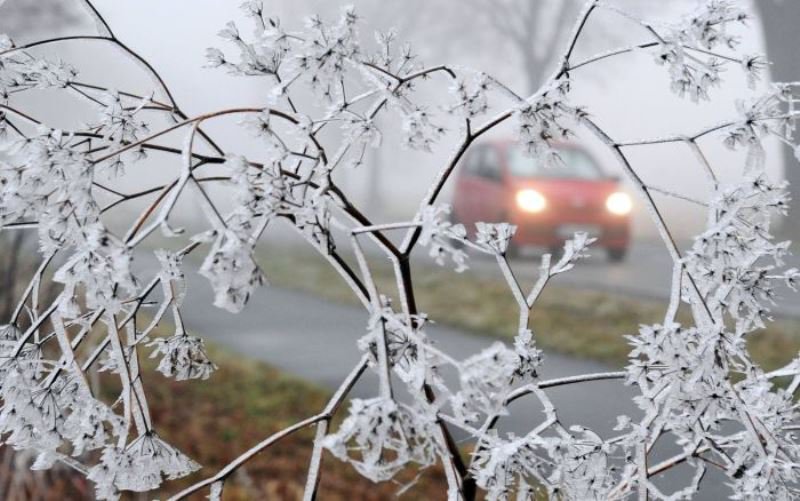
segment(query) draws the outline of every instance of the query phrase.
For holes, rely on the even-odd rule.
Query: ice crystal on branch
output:
[[[572,128],[576,122],[585,116],[585,111],[568,103],[567,98],[571,85],[569,79],[560,79],[550,83],[542,90],[520,104],[515,113],[517,124],[518,140],[526,153],[543,162],[545,166],[557,165],[561,161],[554,143],[568,139],[572,134]]]
[[[380,370],[380,365],[378,351],[378,343],[385,343],[390,365],[400,379],[413,388],[420,389],[425,383],[429,383],[438,378],[435,373],[437,363],[435,354],[431,353],[428,339],[424,331],[426,317],[422,315],[414,315],[408,321],[400,315],[393,311],[387,299],[383,298],[383,308],[372,317],[367,327],[369,333],[359,340],[359,348],[371,355],[371,364],[376,370]]]
[[[181,307],[194,296],[186,278],[194,266],[189,253],[204,255],[198,271],[210,281],[216,306],[238,313],[266,280],[256,260],[258,246],[277,223],[287,225],[333,265],[364,306],[366,332],[354,347],[364,354],[323,410],[259,443],[213,477],[186,488],[178,499],[208,488],[217,499],[229,474],[280,439],[313,423],[317,428],[305,497],[317,496],[323,448],[373,481],[396,480],[402,471],[442,464],[450,500],[530,498],[546,494],[555,499],[681,499],[693,497],[708,481],[707,469],[725,474],[734,499],[798,499],[798,360],[767,373],[752,358],[747,344],[769,322],[782,285],[797,290],[800,272],[784,267],[790,244],[774,240],[770,225],[788,210],[786,186],[766,175],[764,140],[773,136],[796,151],[797,83],[777,85],[763,96],[739,100],[738,115],[695,134],[626,142],[598,125],[571,91],[583,68],[635,50],[651,50],[675,93],[695,101],[711,99],[729,64],[738,66],[752,87],[766,68],[763,57],[738,53],[736,30],[748,17],[734,0],[707,0],[677,23],[648,23],[599,0],[586,1],[555,73],[527,98],[485,73],[446,65],[426,66],[393,29],[362,38],[358,14],[348,7],[333,22],[313,15],[303,23],[269,17],[261,0],[243,3],[247,27],[227,22],[219,33],[226,47],[206,50],[208,65],[244,77],[258,77],[264,91],[259,105],[187,116],[154,66],[139,64],[155,85],[151,96],[118,91],[80,80],[71,67],[0,39],[0,230],[37,232],[41,257],[27,287],[6,292],[20,297],[9,318],[0,319],[0,433],[7,446],[35,453],[34,469],[47,469],[60,462],[88,476],[101,499],[118,499],[125,491],[146,492],[200,467],[158,436],[148,405],[140,351],[150,346],[159,373],[178,380],[208,378],[215,369],[200,338],[187,335]],[[477,223],[474,233],[454,222],[440,196],[474,144],[503,123],[513,123],[521,149],[546,167],[559,164],[558,144],[580,130],[592,135],[613,154],[636,185],[673,261],[673,289],[663,322],[644,326],[628,338],[632,348],[626,370],[542,380],[544,358],[531,327],[531,313],[547,284],[581,263],[595,239],[580,232],[565,241],[562,256],[543,255],[533,287],[520,280],[507,256],[517,228],[508,222]],[[472,355],[453,357],[442,348],[416,293],[412,257],[421,246],[439,265],[450,259],[458,272],[466,270],[468,250],[488,254],[506,281],[516,306],[513,344],[496,343]],[[384,130],[394,124],[402,145],[423,152],[457,141],[414,213],[397,222],[376,224],[338,181],[343,167],[370,164],[367,148],[379,148],[397,136]],[[707,226],[686,251],[677,247],[668,222],[628,154],[629,146],[691,145],[713,188],[696,202],[707,208]],[[550,395],[551,389],[603,380],[627,383],[639,412],[621,416],[611,437],[577,424],[566,425]],[[605,10],[649,33],[650,40],[582,61],[573,53],[598,11]],[[73,94],[97,114],[89,124],[63,131],[25,109],[43,88],[56,95]],[[257,149],[247,157],[219,145],[208,122],[234,115]],[[168,179],[132,190],[124,165],[144,158],[156,150]],[[741,173],[728,164],[725,178],[718,178],[700,137],[746,152]],[[539,411],[529,414],[530,428],[512,435],[501,427],[518,399],[533,400]],[[170,225],[175,207],[188,200],[201,214],[194,237]],[[98,22],[100,37],[141,63],[146,61],[117,37],[90,0],[81,0]],[[373,276],[375,256],[360,247],[367,240],[394,265],[390,291]],[[346,419],[335,419],[364,373],[378,375],[377,394],[350,401]],[[96,371],[117,382],[113,396],[90,386]],[[141,248],[160,229],[170,250]],[[175,334],[165,337],[155,328],[172,319]],[[472,455],[461,454],[461,437],[473,443]],[[662,461],[661,445],[677,454]],[[654,478],[670,472],[668,487]],[[175,134],[185,135],[180,148],[172,144]],[[37,44],[42,51],[64,39]],[[120,207],[141,209],[134,217]],[[344,234],[352,245],[338,246]]]
[[[150,344],[156,348],[151,354],[151,358],[162,357],[156,369],[166,377],[172,377],[179,381],[190,379],[207,379],[217,367],[208,359],[202,339],[190,336],[185,333],[177,333],[166,339],[160,338],[155,340]]]
[[[224,232],[215,237],[211,251],[206,258],[200,269],[201,274],[209,280],[215,292],[215,305],[235,313],[240,311],[244,307],[254,290],[265,283],[266,279],[252,257],[252,244],[244,242],[237,236],[231,232]]]
[[[672,91],[681,97],[688,97],[695,102],[709,99],[711,89],[720,85],[722,73],[725,65],[737,59],[718,51],[724,49],[735,51],[740,42],[739,37],[732,33],[734,26],[748,23],[749,16],[736,0],[712,0],[701,3],[696,12],[686,17],[669,31],[659,38],[660,44],[656,51],[656,62],[668,68]],[[751,87],[760,79],[765,62],[762,56],[747,55],[739,58],[741,68],[745,74]]]
[[[134,440],[123,449],[110,446],[104,450],[100,462],[89,471],[88,478],[96,483],[96,494],[99,499],[119,499],[119,491],[147,492],[156,488],[162,483],[164,477],[171,479],[181,478],[199,469],[199,465],[165,442],[152,431],[148,431]]]
[[[507,223],[493,224],[478,222],[476,225],[477,232],[476,239],[476,243],[484,248],[487,252],[499,254],[505,254],[512,238],[517,228],[513,225]]]
[[[531,352],[527,346],[521,346],[524,351],[519,353],[498,342],[480,353],[462,362],[460,376],[462,390],[452,399],[456,412],[472,421],[479,415],[489,416],[505,414],[506,400],[517,381],[528,382],[536,377],[536,370],[539,360],[539,353],[535,351]]]
[[[13,51],[14,45],[13,41],[5,35],[0,35],[0,77],[0,102],[7,102],[12,94],[32,89],[49,89],[53,88],[64,89],[77,75],[76,69],[61,61],[53,61],[35,56],[25,51]]]
[[[451,210],[449,205],[443,204],[436,206],[430,206],[423,209],[420,215],[420,220],[421,233],[419,239],[419,244],[429,248],[429,254],[438,264],[443,266],[445,262],[445,257],[449,256],[456,266],[456,271],[463,271],[467,269],[467,256],[464,251],[456,247],[455,243],[464,241],[466,237],[466,231],[462,224],[453,224],[447,220]]]
[[[101,121],[96,126],[104,135],[107,140],[117,146],[123,143],[135,143],[139,138],[147,135],[149,129],[146,123],[137,119],[136,115],[141,113],[142,109],[150,103],[150,99],[143,99],[133,108],[127,107],[119,93],[116,92],[105,94],[101,111]]]
[[[469,79],[460,79],[454,82],[450,89],[455,101],[450,110],[451,112],[458,113],[466,119],[474,119],[486,113],[489,109],[488,94],[491,86],[491,82],[488,76],[482,73],[473,74]]]
[[[790,86],[777,84],[771,91],[764,95],[748,101],[740,100],[735,104],[742,119],[734,125],[726,129],[725,145],[732,149],[743,147],[747,149],[748,153],[747,164],[749,169],[761,172],[763,168],[766,154],[762,142],[768,135],[773,135],[787,142],[791,142],[796,128],[795,121],[792,117],[794,97]]]
[[[323,442],[326,448],[339,459],[350,462],[364,476],[376,482],[390,479],[410,463],[423,467],[433,464],[439,451],[439,447],[434,439],[436,425],[430,410],[422,412],[390,399],[376,398],[368,400],[355,399],[351,401],[350,412],[336,433],[327,436]]]

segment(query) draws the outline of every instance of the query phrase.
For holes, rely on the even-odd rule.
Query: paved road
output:
[[[233,315],[213,307],[210,287],[206,281],[190,271],[190,295],[184,309],[187,328],[246,356],[264,361],[289,373],[322,385],[330,389],[335,388],[361,357],[354,343],[364,334],[367,317],[363,310],[327,302],[305,294],[273,288],[261,288],[241,314]],[[565,425],[582,424],[607,437],[612,435],[617,414],[637,414],[630,400],[630,390],[618,381],[590,383],[550,390],[550,394]],[[489,346],[494,341],[440,326],[430,326],[429,336],[440,347],[457,358],[464,358]],[[544,359],[543,378],[549,378],[615,370],[601,364],[548,353]],[[511,415],[501,421],[501,429],[523,435],[540,422],[543,416],[541,409],[531,400],[513,404]],[[377,377],[369,375],[353,389],[352,396],[371,397],[377,395]],[[717,476],[697,499],[723,499],[726,495]],[[664,450],[660,455],[674,454],[675,450]]]
[[[261,289],[242,314],[234,315],[210,306],[212,298],[207,284],[199,283],[190,287],[192,299],[184,305],[184,316],[187,327],[208,338],[243,354],[266,362],[287,372],[334,389],[360,359],[361,353],[356,346],[356,341],[365,334],[367,316],[363,310],[332,303],[301,293],[274,288]],[[563,409],[562,417],[570,424],[580,423],[608,432],[615,423],[616,416],[633,408],[626,404],[628,391],[620,382],[596,382],[553,392],[554,399]],[[490,346],[494,340],[464,333],[440,326],[432,326],[427,332],[437,346],[451,355],[462,359]],[[547,353],[541,377],[548,378],[614,370],[601,364]],[[509,418],[509,426],[518,432],[531,429],[531,423],[541,415],[522,411]],[[377,379],[370,373],[365,383],[356,387],[354,394],[363,397],[375,396]]]

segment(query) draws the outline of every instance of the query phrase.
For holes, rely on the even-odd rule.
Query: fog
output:
[[[267,83],[263,79],[233,77],[223,71],[204,68],[206,47],[224,46],[216,34],[229,19],[238,22],[244,35],[249,25],[238,10],[239,1],[189,0],[120,2],[116,0],[98,0],[96,4],[119,38],[149,60],[167,82],[180,106],[190,115],[236,106],[266,105]],[[574,103],[586,104],[591,115],[616,138],[626,139],[697,130],[727,117],[736,118],[735,101],[764,89],[750,90],[739,71],[727,71],[723,85],[713,91],[712,102],[696,104],[672,96],[665,68],[655,65],[651,53],[643,52],[614,58],[605,63],[575,71]],[[409,39],[428,65],[444,62],[491,73],[520,93],[525,93],[525,68],[501,34],[488,28],[484,19],[456,0],[422,2],[363,0],[355,2],[274,0],[265,3],[271,14],[282,18],[285,25],[299,27],[307,15],[318,12],[327,17],[335,16],[342,5],[355,3],[363,18],[363,33],[397,27],[401,39]],[[338,180],[356,201],[381,213],[378,219],[389,220],[409,217],[436,170],[445,160],[458,137],[452,133],[430,154],[420,154],[392,146],[397,138],[389,129],[381,153],[370,156],[364,166],[340,172]],[[67,42],[46,48],[80,68],[83,80],[143,94],[157,90],[144,71],[107,43]],[[631,158],[644,179],[654,186],[704,199],[709,188],[688,148],[671,146],[631,149]],[[629,25],[612,13],[601,13],[590,25],[584,42],[577,47],[578,58],[649,39],[641,29],[619,29]],[[658,201],[679,236],[685,238],[702,229],[703,209],[683,201],[660,197]],[[227,150],[258,156],[259,149],[231,120],[214,121],[207,126]],[[629,0],[619,3],[646,17],[673,19],[693,4],[690,0],[663,1]],[[36,107],[67,127],[70,120],[90,120],[92,111],[77,101],[65,104],[61,95],[56,108],[46,95],[37,97]],[[722,178],[741,171],[744,155],[726,150],[718,135],[703,143]],[[14,19],[2,16],[4,7],[0,7],[0,27],[22,42],[53,34],[55,28],[35,29],[13,25]],[[740,31],[745,54],[765,52],[760,22]],[[579,139],[598,156],[606,172],[619,172],[612,156],[599,144],[579,135]],[[92,33],[93,27],[85,14],[78,11],[74,22],[58,31],[65,34]],[[768,171],[775,177],[782,177],[783,167],[777,143],[768,143]],[[650,238],[655,232],[639,204],[633,233],[640,238]],[[156,173],[175,173],[168,157],[149,162]],[[513,129],[499,128],[492,137],[513,137]],[[448,83],[440,80],[437,87],[446,89]]]

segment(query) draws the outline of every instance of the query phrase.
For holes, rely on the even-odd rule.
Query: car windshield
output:
[[[551,165],[546,165],[535,158],[528,155],[519,148],[515,147],[509,150],[509,166],[511,174],[516,177],[562,178],[595,180],[605,178],[604,174],[589,155],[580,149],[572,148],[559,149],[559,155],[563,162],[552,162]]]

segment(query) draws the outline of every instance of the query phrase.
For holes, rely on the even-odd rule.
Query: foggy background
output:
[[[447,64],[480,70],[494,76],[522,95],[530,95],[555,67],[583,0],[264,0],[268,15],[280,17],[289,30],[301,28],[304,17],[316,13],[334,21],[343,5],[354,4],[362,18],[362,38],[367,44],[373,31],[397,28],[401,41],[409,40],[426,65]],[[163,77],[181,108],[190,116],[233,107],[267,106],[271,81],[227,75],[224,70],[204,68],[206,47],[229,49],[216,35],[227,21],[235,21],[244,36],[250,36],[250,25],[238,8],[242,0],[98,0],[94,1],[118,37],[150,62]],[[573,72],[572,104],[585,104],[596,122],[616,139],[624,140],[699,131],[722,120],[738,119],[735,100],[761,94],[770,83],[770,75],[755,89],[749,89],[742,73],[730,66],[720,87],[712,89],[710,102],[696,104],[672,95],[666,68],[655,65],[651,51],[623,55]],[[320,320],[309,313],[331,306],[321,302],[307,309],[308,298],[264,288],[254,302],[269,296],[271,309],[256,305],[234,319],[211,307],[207,283],[200,283],[187,307],[194,309],[188,317],[220,343],[235,343],[247,355],[262,349],[277,358],[267,361],[292,374],[281,362],[332,373],[331,380],[339,380],[338,353],[323,364],[306,364],[303,358],[310,347],[331,351],[333,345],[357,356],[353,343],[310,337],[341,325],[352,335],[364,329],[361,315],[349,324],[340,318]],[[338,169],[335,180],[376,223],[411,219],[423,194],[459,139],[457,126],[428,154],[402,149],[398,125],[387,123],[382,146],[359,167]],[[669,289],[671,262],[640,202],[634,197],[634,247],[628,260],[620,265],[594,260],[559,278],[560,284],[663,299]],[[794,30],[800,23],[800,0],[753,0],[751,26],[739,29],[743,53],[764,53],[780,60],[775,68],[778,80],[800,80]],[[142,95],[152,93],[165,100],[144,71],[110,43],[74,41],[33,49],[35,53],[61,58],[80,70],[80,80]],[[89,17],[70,0],[0,0],[0,33],[9,33],[18,45],[49,37],[97,33]],[[638,148],[627,151],[635,169],[649,185],[706,200],[709,186],[689,149],[678,144]],[[68,92],[34,91],[22,98],[19,107],[55,126],[71,129],[95,119],[95,109]],[[602,9],[592,20],[575,53],[576,59],[652,39],[646,32]],[[655,194],[656,200],[682,247],[704,227],[705,209]],[[27,232],[32,253],[25,255],[14,239],[23,232],[0,232],[0,291],[14,291],[14,280],[28,280],[21,262],[35,255],[33,232]],[[152,154],[147,160],[130,168],[125,177],[126,191],[174,179],[181,162],[176,156]],[[203,124],[226,151],[261,161],[262,150],[233,117]],[[608,0],[645,18],[672,21],[696,4],[696,0]],[[744,166],[744,152],[727,151],[719,134],[704,139],[702,145],[721,180],[738,178]],[[798,178],[799,167],[776,141],[767,141],[767,170],[774,179]],[[577,139],[595,155],[608,174],[621,174],[606,148],[587,135]],[[203,217],[189,196],[170,223],[191,226]],[[151,200],[143,199],[112,213],[112,219],[129,222],[132,213]],[[532,282],[539,268],[535,260],[513,263],[523,278]],[[450,83],[441,78],[425,86],[432,100],[446,92]],[[271,228],[262,239],[270,242],[299,239]],[[515,134],[510,124],[493,131],[486,139],[514,138]],[[780,312],[800,318],[800,305],[794,295]],[[454,337],[456,346],[473,348],[487,339]],[[800,226],[796,213],[783,222],[787,236],[800,234],[790,226]],[[484,261],[475,264],[485,277],[495,263]],[[609,406],[606,394],[598,391],[596,409]],[[265,336],[265,315],[278,331]],[[186,132],[165,137],[179,146]],[[564,374],[603,370],[579,370],[569,366]],[[165,124],[153,118],[151,128],[156,131]],[[300,106],[315,106],[309,99]],[[5,317],[0,303],[0,324]]]
[[[343,5],[354,4],[362,17],[362,38],[369,40],[372,31],[398,28],[400,40],[408,40],[427,65],[446,63],[488,72],[525,96],[533,92],[540,81],[551,73],[582,1],[446,0],[414,0],[392,1],[270,0],[264,3],[269,15],[281,17],[286,27],[302,27],[303,17],[315,13],[334,20]],[[223,71],[204,68],[206,47],[225,47],[216,34],[228,20],[236,21],[244,35],[249,35],[249,23],[238,10],[239,0],[140,0],[136,2],[98,0],[96,4],[119,37],[153,64],[167,82],[180,106],[191,116],[228,107],[265,104],[269,83],[258,78],[233,77]],[[588,105],[588,112],[615,138],[628,139],[699,130],[722,119],[736,118],[735,99],[763,91],[768,79],[754,91],[748,88],[744,76],[732,67],[723,76],[723,85],[713,90],[711,103],[694,104],[671,94],[666,69],[655,64],[649,51],[622,56],[573,72],[575,86],[571,102]],[[403,149],[390,129],[379,152],[368,157],[363,167],[339,170],[338,182],[376,220],[408,220],[437,169],[441,166],[458,138],[454,129],[429,155]],[[0,7],[0,31],[10,33],[18,44],[48,36],[94,33],[90,20],[69,1],[10,0]],[[83,41],[46,46],[47,53],[56,54],[82,71],[79,79],[141,94],[156,90],[143,71],[108,43]],[[650,185],[704,199],[708,188],[688,148],[670,145],[630,149],[631,161]],[[603,10],[594,18],[576,52],[578,58],[649,39],[642,29]],[[93,109],[61,92],[53,101],[39,93],[33,105],[39,115],[69,129],[70,121],[91,120]],[[705,211],[689,203],[656,196],[678,238],[685,240],[702,229]],[[646,18],[674,20],[697,2],[693,0],[617,0],[616,4]],[[205,125],[227,150],[259,156],[252,140],[230,118]],[[712,164],[723,179],[741,172],[744,155],[728,151],[716,135],[703,142]],[[756,17],[747,29],[741,29],[743,53],[766,53],[762,26]],[[647,240],[655,236],[653,226],[638,203],[634,215],[634,238]],[[143,177],[175,175],[175,159],[163,158],[148,160],[151,169],[142,169]],[[768,170],[775,179],[784,176],[784,160],[777,142],[768,141]],[[618,173],[618,167],[605,149],[591,138],[578,138],[594,153],[608,173]],[[509,125],[493,132],[490,138],[515,137]],[[195,211],[183,211],[184,217],[191,218]],[[435,84],[446,89],[448,83],[440,80]]]

